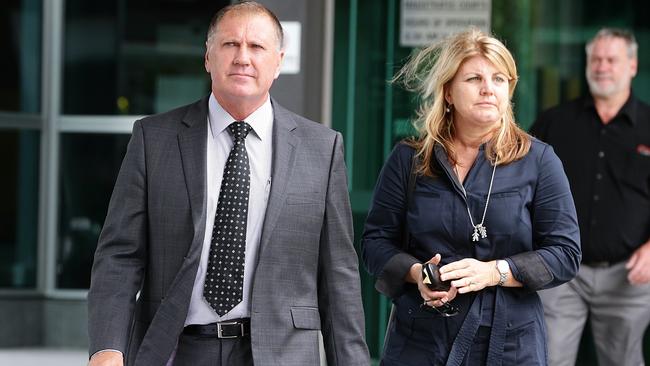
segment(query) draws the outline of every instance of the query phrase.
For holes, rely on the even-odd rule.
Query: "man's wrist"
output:
[[[90,359],[91,359],[97,355],[102,353],[111,352],[119,354],[121,356],[123,356],[123,354],[121,351],[114,349],[102,349],[104,350],[100,350],[91,355]]]

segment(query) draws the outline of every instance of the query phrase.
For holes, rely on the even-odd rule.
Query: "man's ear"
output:
[[[274,79],[277,79],[280,74],[281,69],[285,53],[284,49],[279,52],[279,61],[276,70],[275,74]]]
[[[210,73],[209,68],[209,54],[210,46],[207,41],[206,44],[206,50],[204,58],[204,65],[206,72]]]
[[[639,58],[635,57],[631,60],[630,64],[631,72],[631,76],[634,77],[637,75],[638,69],[638,59]]]

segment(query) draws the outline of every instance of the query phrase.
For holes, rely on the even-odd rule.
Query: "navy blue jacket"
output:
[[[435,149],[437,177],[418,176],[407,213],[405,202],[408,178],[414,149],[400,143],[394,150],[380,173],[362,239],[363,259],[370,273],[377,278],[376,289],[392,299],[396,307],[395,320],[389,329],[384,358],[384,365],[461,365],[480,325],[492,327],[487,361],[488,365],[546,365],[546,349],[543,309],[536,291],[565,283],[576,275],[581,257],[578,226],[574,204],[567,179],[560,161],[550,146],[533,138],[529,153],[522,159],[496,168],[492,190],[485,220],[487,238],[476,243],[471,241],[472,230],[465,201],[469,206],[475,224],[481,221],[493,167],[486,158],[482,147],[465,180],[466,200],[459,183],[449,164],[445,151],[438,145]],[[470,257],[483,261],[502,259],[508,260],[514,277],[523,284],[523,288],[494,287],[458,296],[452,302],[462,310],[457,317],[443,318],[419,309],[422,299],[415,285],[404,282],[403,278],[414,263],[428,261],[435,253],[441,253],[443,264]],[[405,217],[408,222],[410,241],[409,252],[403,252],[401,242]]]

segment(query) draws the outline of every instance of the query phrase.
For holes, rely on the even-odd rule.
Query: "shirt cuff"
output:
[[[406,253],[399,253],[391,258],[386,264],[375,282],[375,287],[379,292],[392,299],[399,297],[405,291],[404,286],[405,283],[404,278],[409,271],[413,264],[420,263],[418,259]]]
[[[553,275],[547,268],[542,257],[537,252],[524,252],[512,256],[506,259],[510,265],[511,271],[514,278],[524,285],[524,287],[530,290],[535,291],[542,289],[553,280]]]

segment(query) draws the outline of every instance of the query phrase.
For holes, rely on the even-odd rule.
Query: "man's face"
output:
[[[231,105],[243,104],[259,106],[267,99],[269,90],[274,80],[278,77],[284,52],[280,50],[280,45],[273,22],[267,14],[227,13],[221,20],[214,35],[207,46],[205,57],[205,69],[211,75],[212,85],[212,91],[218,101],[223,105]]]
[[[628,56],[627,47],[626,43],[623,39],[614,37],[604,37],[596,40],[593,44],[591,52],[587,60],[586,77],[592,94],[596,97],[610,97],[622,93],[627,93],[631,86],[631,82],[637,71],[637,59]]]

